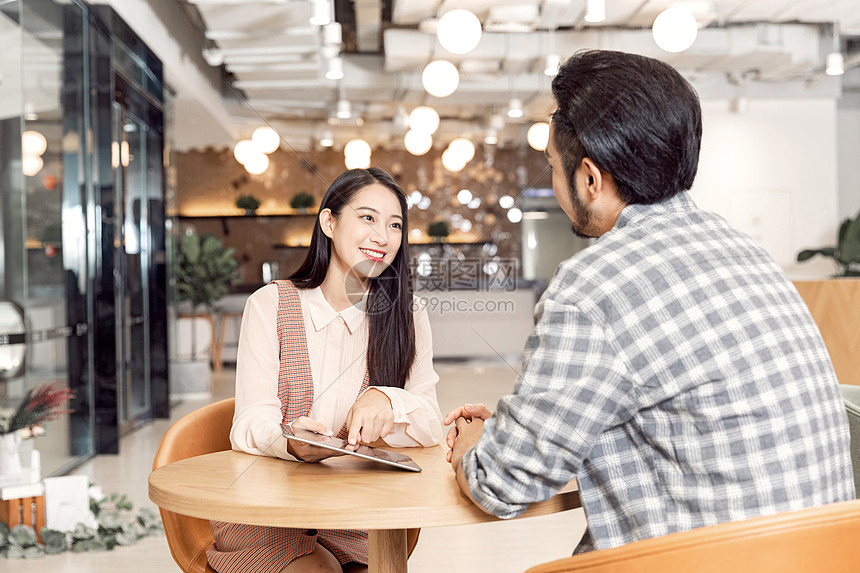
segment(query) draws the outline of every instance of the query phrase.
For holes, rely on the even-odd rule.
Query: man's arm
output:
[[[528,342],[524,367],[512,394],[502,398],[493,417],[476,427],[462,419],[456,430],[452,457],[459,487],[484,511],[503,518],[516,517],[534,502],[549,499],[570,481],[587,458],[601,455],[595,448],[605,430],[628,419],[637,409],[636,391],[631,373],[620,356],[617,347],[608,339],[601,319],[583,311],[574,304],[545,299],[538,323]]]

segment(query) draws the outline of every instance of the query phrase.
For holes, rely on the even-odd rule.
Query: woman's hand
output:
[[[287,451],[299,460],[307,462],[318,462],[326,458],[344,455],[343,453],[337,451],[315,446],[294,440],[287,440]],[[304,416],[298,418],[291,423],[291,427],[298,429],[302,429],[326,436],[332,436],[333,432],[320,422]]]
[[[346,423],[348,430],[348,437],[347,441],[349,445],[356,445],[360,443],[369,444],[391,433],[394,426],[394,416],[391,402],[385,393],[371,387],[360,396],[347,414]]]

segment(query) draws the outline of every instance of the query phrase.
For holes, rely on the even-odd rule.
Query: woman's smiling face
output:
[[[339,266],[346,272],[351,272],[361,279],[377,277],[392,263],[401,245],[403,238],[403,219],[400,203],[393,192],[381,184],[373,183],[358,191],[342,209],[339,215],[335,217],[324,212],[320,212],[320,221],[323,231],[332,241],[332,254],[331,263]]]

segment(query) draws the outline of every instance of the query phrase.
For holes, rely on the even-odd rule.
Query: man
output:
[[[791,282],[761,247],[718,216],[698,209],[687,193],[696,175],[702,128],[699,100],[693,88],[669,65],[643,56],[605,51],[577,53],[563,65],[552,85],[556,103],[546,155],[553,172],[553,190],[577,235],[598,238],[590,247],[561,264],[536,309],[536,326],[525,347],[522,373],[512,394],[501,399],[493,416],[483,405],[461,407],[448,414],[445,423],[457,422],[448,436],[449,454],[461,490],[485,511],[507,519],[520,514],[530,503],[550,498],[571,479],[576,477],[589,528],[575,552],[606,548],[703,526],[854,498],[848,428],[835,374],[815,323]]]

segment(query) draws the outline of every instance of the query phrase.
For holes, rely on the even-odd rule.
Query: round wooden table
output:
[[[233,451],[225,451],[189,458],[160,467],[151,473],[149,479],[149,497],[156,505],[173,512],[205,519],[261,525],[302,528],[365,529],[369,530],[369,571],[374,572],[406,572],[406,528],[459,525],[494,521],[498,519],[477,508],[460,492],[442,446],[394,450],[409,455],[424,470],[419,473],[408,472],[351,456],[331,458],[317,464],[292,462]],[[575,481],[571,483],[549,501],[533,504],[521,517],[538,516],[581,507]]]

